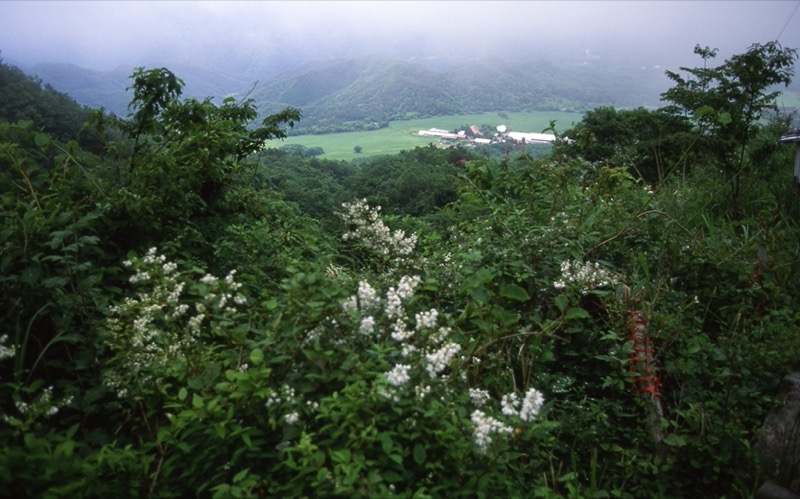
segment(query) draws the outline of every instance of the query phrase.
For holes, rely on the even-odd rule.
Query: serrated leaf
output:
[[[530,298],[526,290],[518,285],[512,284],[508,284],[506,285],[501,285],[500,290],[500,295],[503,297],[523,302],[529,300]]]

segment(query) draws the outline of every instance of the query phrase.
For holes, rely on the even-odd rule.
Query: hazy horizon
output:
[[[272,1],[230,2],[50,1],[46,2],[4,1],[0,3],[0,56],[8,62],[29,67],[43,63],[68,63],[100,71],[143,65],[188,65],[258,77],[282,72],[312,61],[375,55],[402,58],[430,58],[467,59],[488,57],[562,60],[566,59],[621,60],[644,64],[671,66],[697,64],[691,49],[697,44],[720,49],[720,59],[745,50],[751,45],[777,39],[783,46],[800,48],[800,1],[696,1],[590,1],[546,2],[521,1],[348,2]]]

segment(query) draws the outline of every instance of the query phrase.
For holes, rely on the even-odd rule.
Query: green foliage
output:
[[[19,69],[3,62],[0,57],[0,122],[15,123],[21,120],[31,120],[37,129],[65,140],[77,138],[84,121],[87,117],[89,112],[87,108],[80,106],[71,98],[65,94],[55,91],[51,86],[44,84],[40,79],[28,77]]]
[[[353,198],[368,198],[371,203],[382,206],[387,213],[420,216],[429,214],[455,200],[458,169],[456,163],[469,155],[464,151],[446,151],[431,145],[424,148],[419,147],[398,155],[373,158],[361,165],[347,182],[348,194]]]
[[[667,75],[676,84],[662,95],[662,99],[671,103],[665,111],[692,118],[704,140],[699,145],[713,157],[717,167],[722,169],[732,179],[731,200],[734,205],[738,204],[742,177],[751,167],[747,154],[748,148],[766,112],[777,109],[775,102],[780,92],[774,88],[779,85],[788,86],[792,80],[797,53],[795,49],[785,48],[775,41],[764,44],[754,44],[743,54],[734,55],[719,66],[708,68],[708,62],[715,58],[717,50],[696,46],[694,52],[704,60],[703,68],[680,68],[690,76],[686,78],[677,73],[668,70]]]
[[[280,150],[285,153],[292,154],[300,155],[306,157],[311,157],[318,156],[324,154],[324,149],[321,147],[306,147],[302,145],[298,144],[290,144],[288,145],[281,146]]]
[[[0,496],[291,497],[749,497],[767,475],[751,446],[767,413],[780,404],[780,378],[795,365],[800,348],[796,333],[799,266],[796,246],[800,230],[791,210],[799,201],[786,180],[787,153],[774,145],[786,121],[780,117],[753,128],[746,154],[754,163],[737,217],[725,210],[724,171],[699,154],[692,169],[660,167],[694,147],[684,120],[655,111],[599,109],[576,127],[576,143],[545,157],[508,157],[501,161],[429,146],[348,165],[276,149],[262,150],[265,140],[283,137],[300,112],[289,109],[253,126],[256,111],[250,102],[181,99],[181,81],[168,69],[134,72],[134,99],[128,121],[95,114],[92,125],[103,144],[96,155],[41,131],[34,122],[0,123],[0,270],[0,394],[0,438]],[[637,392],[631,357],[638,350],[628,317],[634,311],[644,319],[660,382],[656,399]],[[658,188],[644,184],[654,174]]]
[[[695,161],[693,157],[700,153],[689,146],[698,138],[685,118],[642,108],[631,110],[619,110],[609,107],[599,107],[587,112],[582,121],[562,134],[570,140],[558,143],[557,152],[572,156],[579,156],[589,161],[610,166],[623,166],[639,177],[650,183],[659,183],[675,172],[686,172]]]

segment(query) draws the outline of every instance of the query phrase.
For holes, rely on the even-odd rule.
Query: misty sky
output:
[[[379,53],[400,57],[478,57],[627,58],[654,64],[698,64],[691,51],[696,44],[719,48],[721,57],[743,52],[750,44],[778,39],[784,46],[800,48],[800,1],[534,1],[508,2],[499,1],[355,2],[254,1],[244,2],[88,1],[16,1],[0,0],[0,54],[6,62],[27,66],[43,62],[67,62],[94,69],[109,70],[119,66],[186,64],[243,72],[276,71],[311,60],[358,56]]]

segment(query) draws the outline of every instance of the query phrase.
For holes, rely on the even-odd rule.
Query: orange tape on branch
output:
[[[634,389],[636,393],[645,396],[649,395],[653,401],[661,397],[660,391],[661,383],[656,367],[656,362],[648,332],[648,323],[643,313],[639,310],[630,312],[629,316],[630,328],[630,338],[633,343],[633,350],[630,357],[630,368],[634,376]]]

